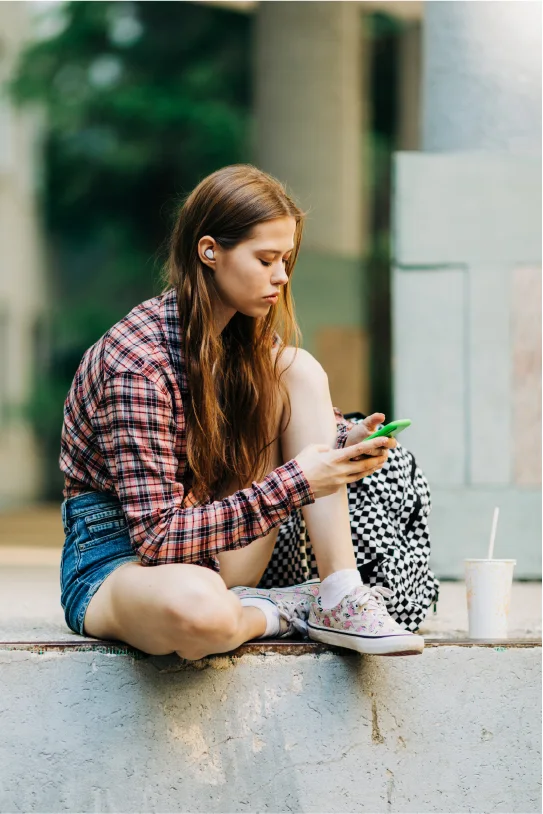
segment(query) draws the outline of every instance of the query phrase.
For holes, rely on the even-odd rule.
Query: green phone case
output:
[[[379,430],[364,440],[366,441],[374,438],[383,436],[392,437],[396,437],[398,434],[411,425],[411,420],[407,419],[402,419],[391,422],[387,424]]]

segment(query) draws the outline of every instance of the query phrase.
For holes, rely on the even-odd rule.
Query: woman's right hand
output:
[[[396,439],[382,436],[377,438],[360,442],[338,450],[322,444],[311,444],[307,446],[294,458],[302,470],[310,485],[316,499],[336,492],[342,485],[356,481],[371,474],[381,468],[388,458],[388,450],[397,446]],[[359,460],[351,460],[361,455],[372,456]]]

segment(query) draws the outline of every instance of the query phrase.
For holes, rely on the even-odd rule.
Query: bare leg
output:
[[[285,461],[294,458],[309,443],[322,443],[334,448],[336,437],[336,423],[326,373],[316,359],[305,352],[304,363],[287,372],[287,385],[292,407],[292,417],[289,425],[282,435],[281,444]],[[301,507],[316,558],[321,581],[337,570],[357,568],[352,541],[348,503],[347,486],[343,485],[333,494],[320,498],[314,503]]]
[[[289,394],[292,413],[288,428],[284,428],[287,412],[284,408],[277,419],[277,426],[281,428],[280,442],[274,445],[269,471],[294,457],[309,443],[323,443],[333,447],[336,439],[336,423],[326,373],[318,361],[305,350],[299,349],[292,364],[285,372],[283,379]],[[319,499],[313,504],[301,507],[310,536],[321,580],[337,570],[357,568],[352,541],[346,484],[331,495]],[[221,574],[228,588],[237,585],[257,585],[272,555],[279,530],[278,526],[265,537],[260,538],[242,549],[220,553],[218,557],[221,568]],[[293,354],[290,349],[285,353],[286,365],[292,360]],[[222,497],[241,487],[232,484]]]

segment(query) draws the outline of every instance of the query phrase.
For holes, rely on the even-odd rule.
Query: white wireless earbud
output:
[[[212,249],[208,249],[203,253],[210,259],[214,259],[214,255]]]

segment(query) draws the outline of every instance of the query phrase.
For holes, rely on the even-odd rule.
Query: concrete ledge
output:
[[[352,651],[299,640],[251,641],[233,651],[189,663],[173,654],[153,657],[120,641],[78,636],[67,628],[60,605],[58,564],[4,564],[0,577],[0,812],[244,812],[472,812],[540,812],[541,584],[514,583],[511,606],[510,639],[479,642],[468,639],[464,583],[443,582],[435,615],[431,610],[420,630],[427,644],[421,656],[398,657],[362,656]]]
[[[117,652],[120,643],[95,640],[78,643],[11,642],[0,649],[0,760],[0,811],[51,812],[287,812],[523,812],[540,812],[541,649],[525,641],[520,646],[432,643],[420,657],[388,658],[324,649],[315,644],[249,643],[229,654],[187,663],[175,656],[152,657],[136,652]]]
[[[170,658],[176,661],[195,664],[174,654],[156,657],[116,640],[97,639],[90,637],[81,637],[81,641],[14,641],[0,642],[0,650],[27,650],[34,653],[61,651],[72,652],[104,652],[117,655],[129,655],[141,659],[157,659]],[[264,641],[250,640],[231,652],[220,654],[214,654],[199,661],[226,656],[236,658],[249,654],[273,654],[296,656],[309,653],[314,655],[324,652],[334,652],[339,655],[360,658],[361,654],[344,649],[315,642],[271,640]],[[487,647],[499,650],[512,648],[541,647],[542,643],[541,638],[513,639],[437,639],[425,638],[425,650],[430,647]]]

